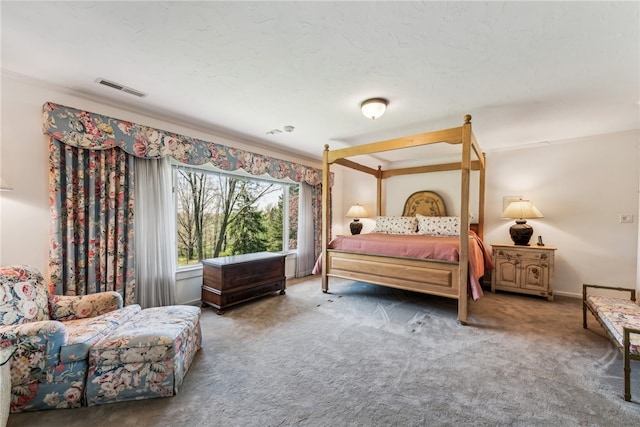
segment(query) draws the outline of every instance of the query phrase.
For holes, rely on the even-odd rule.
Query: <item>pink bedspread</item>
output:
[[[329,244],[327,248],[351,252],[414,258],[459,262],[459,237],[439,237],[420,235],[408,235],[373,233],[368,233],[351,236],[340,236],[334,239]],[[474,232],[470,230],[469,247],[469,274],[471,294],[475,301],[484,295],[479,280],[486,272],[494,267],[491,258],[482,241]],[[318,275],[321,271],[321,258],[318,258],[312,273]]]

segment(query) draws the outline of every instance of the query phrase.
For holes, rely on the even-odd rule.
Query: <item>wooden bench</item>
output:
[[[623,356],[624,374],[624,401],[631,401],[630,378],[630,360],[640,360],[640,306],[636,302],[635,290],[626,288],[587,284],[583,284],[583,328],[587,328],[587,309],[594,315]],[[593,295],[588,294],[589,288],[623,292],[629,292],[629,298],[621,298]]]

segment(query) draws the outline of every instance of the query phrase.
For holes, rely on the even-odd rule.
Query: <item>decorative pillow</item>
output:
[[[65,321],[95,317],[102,314],[122,308],[123,304],[121,295],[116,292],[102,292],[98,293],[78,296],[50,295],[49,302],[52,319],[57,320]]]
[[[49,320],[47,287],[43,277],[39,271],[26,265],[13,265],[0,268],[0,325],[19,325],[37,321]]]
[[[418,214],[416,215],[418,222],[418,234],[436,236],[459,236],[460,232],[460,224],[459,217],[446,216],[442,217],[423,216],[423,215]]]
[[[376,218],[376,224],[372,232],[392,234],[416,234],[417,226],[417,218],[412,216],[410,217],[392,217],[382,216]]]

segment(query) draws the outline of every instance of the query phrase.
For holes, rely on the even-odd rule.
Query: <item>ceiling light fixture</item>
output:
[[[388,100],[383,98],[372,98],[366,100],[361,103],[361,110],[363,115],[368,118],[372,120],[378,118],[384,114],[388,105]]]

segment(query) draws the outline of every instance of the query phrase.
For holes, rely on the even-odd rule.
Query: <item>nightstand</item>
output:
[[[495,267],[492,273],[491,289],[494,293],[496,289],[546,297],[549,301],[553,301],[554,271],[554,255],[557,248],[550,246],[528,246],[509,244],[494,244],[492,248],[493,262]]]

